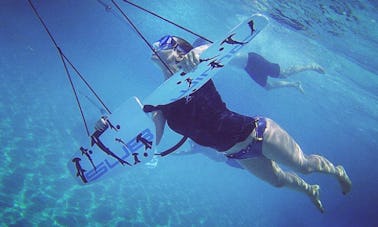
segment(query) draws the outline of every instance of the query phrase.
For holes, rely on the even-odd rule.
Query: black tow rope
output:
[[[183,145],[188,138],[187,136],[183,136],[181,140],[175,145],[168,149],[160,153],[156,153],[155,155],[159,155],[163,157],[173,152]],[[143,107],[143,111],[146,113],[148,113],[160,110],[160,106],[144,105]]]
[[[184,27],[180,25],[157,14],[142,7],[131,2],[127,0],[122,0],[125,2],[137,8],[154,16],[175,26],[181,29],[198,37],[207,41],[208,42],[212,43],[214,42],[201,35],[192,31],[191,30]]]
[[[172,75],[174,74],[172,70],[170,69],[166,63],[156,52],[156,51],[139,30],[134,24],[129,17],[125,14],[121,8],[115,1],[116,0],[111,0],[114,5],[123,16],[133,28],[140,37],[151,50],[158,58],[160,62],[164,65],[171,74]],[[127,0],[123,0],[124,2],[129,4],[137,8],[154,16],[181,29],[198,37],[207,41],[211,43],[213,43],[213,42],[205,37],[186,28],[178,24],[159,15],[142,7],[131,2]],[[109,6],[106,5],[106,9],[110,9]],[[104,6],[104,5],[101,1],[100,3]]]
[[[160,61],[166,68],[170,73],[171,75],[175,74],[173,72],[168,66],[165,61],[161,58],[159,54],[157,54],[155,49],[152,46],[146,39],[144,36],[134,24],[131,20],[123,11],[119,6],[114,0],[112,0],[112,2],[120,12],[123,16],[133,28],[140,37],[145,43],[152,51],[158,58]]]
[[[58,45],[53,36],[46,25],[36,9],[31,1],[32,0],[28,0],[29,3],[32,9],[43,26],[50,38],[58,52],[60,56],[64,66],[68,79],[73,90],[74,95],[80,111],[82,119],[84,123],[86,131],[88,136],[90,136],[90,133],[87,124],[80,101],[78,97],[76,89],[73,83],[71,75],[67,67],[67,62],[87,86],[96,97],[109,114],[111,114],[111,112],[104,103],[101,99],[81,74],[71,62],[65,55],[61,49]]]
[[[170,148],[160,153],[154,154],[157,155],[161,156],[163,157],[173,152],[183,145],[188,138],[187,136],[183,136],[183,137],[177,144]]]

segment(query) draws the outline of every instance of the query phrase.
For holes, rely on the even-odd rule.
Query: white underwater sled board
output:
[[[144,100],[144,104],[154,106],[167,104],[185,97],[187,98],[201,87],[217,73],[234,57],[236,53],[244,47],[260,32],[268,25],[268,18],[260,14],[255,14],[250,17],[238,25],[227,34],[224,39],[214,43],[200,55],[201,62],[193,72],[185,73],[182,70],[176,73],[161,85],[149,96]]]
[[[81,184],[92,183],[110,175],[124,172],[145,164],[153,158],[153,148],[155,137],[155,127],[153,123],[146,113],[144,113],[140,102],[136,97],[132,97],[125,102],[107,118],[99,119],[108,126],[103,130],[94,130],[91,135],[89,143],[81,146],[74,154],[68,163],[68,167],[70,171]]]

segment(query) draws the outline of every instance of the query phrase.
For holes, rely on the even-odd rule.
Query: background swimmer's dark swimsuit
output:
[[[248,55],[248,60],[247,65],[245,69],[252,79],[257,83],[263,87],[265,87],[267,83],[268,76],[276,78],[278,78],[280,74],[280,67],[278,64],[272,63],[268,61],[264,58],[256,53],[250,52]]]
[[[245,140],[254,128],[254,119],[250,117],[244,116],[233,112],[228,109],[218,93],[212,81],[211,80],[193,94],[191,101],[187,103],[185,99],[181,99],[171,104],[160,106],[159,107],[163,112],[164,117],[165,117],[170,128],[180,134],[187,136],[200,145],[211,147],[219,151],[223,151],[227,150],[237,143]]]

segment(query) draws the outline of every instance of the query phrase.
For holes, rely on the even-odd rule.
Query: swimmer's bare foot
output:
[[[298,89],[302,94],[304,94],[304,90],[301,84],[302,83],[298,81],[294,83],[294,87]]]
[[[340,165],[338,166],[336,166],[337,172],[338,170],[338,178],[340,185],[342,189],[342,193],[345,195],[351,191],[352,183],[344,168]]]
[[[318,209],[321,213],[324,213],[324,208],[320,200],[320,186],[318,185],[310,185],[310,189],[308,193],[313,203]]]
[[[309,69],[310,69],[321,74],[325,74],[325,71],[323,67],[316,63],[313,63],[309,65]]]

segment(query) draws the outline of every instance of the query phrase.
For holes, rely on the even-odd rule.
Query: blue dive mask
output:
[[[188,53],[193,48],[188,42],[181,38],[169,35],[166,35],[157,41],[152,44],[154,45],[152,45],[155,51],[170,50],[174,50],[184,54]]]

